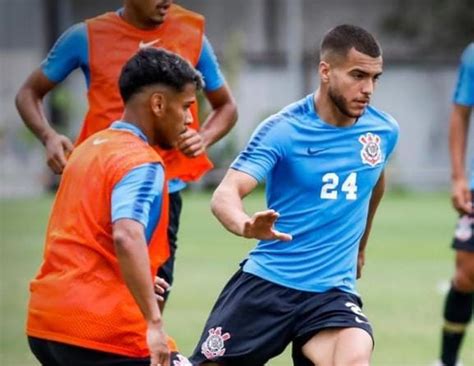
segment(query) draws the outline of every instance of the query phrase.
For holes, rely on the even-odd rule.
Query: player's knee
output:
[[[473,293],[474,291],[474,274],[472,273],[468,273],[467,271],[458,269],[454,277],[453,282],[453,287],[458,291],[464,293]]]
[[[361,349],[356,349],[352,348],[349,352],[344,351],[340,351],[334,355],[334,359],[332,363],[326,365],[333,365],[356,366],[369,366],[370,364],[371,352],[367,350]],[[316,363],[316,365],[320,365]]]
[[[347,354],[342,357],[336,357],[334,364],[336,365],[353,366],[369,366],[370,364],[370,353],[362,352],[361,353],[357,353]]]
[[[366,366],[370,365],[370,361],[373,345],[372,339],[369,333],[362,329],[356,328],[348,328],[340,331],[334,349],[334,360],[333,365],[362,366]]]
[[[345,352],[339,355],[341,357],[336,357],[335,365],[356,366],[370,366],[371,350],[362,348],[356,349],[351,349],[351,352]]]
[[[361,358],[356,358],[352,360],[348,360],[348,362],[343,365],[352,366],[370,366],[370,361],[369,359]]]

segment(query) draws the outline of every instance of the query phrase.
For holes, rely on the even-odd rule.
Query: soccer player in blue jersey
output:
[[[351,25],[340,25],[326,33],[321,45],[319,69],[320,85],[315,92],[290,105],[261,123],[245,148],[236,159],[213,195],[212,210],[224,227],[236,235],[260,240],[225,287],[212,310],[200,340],[190,360],[195,365],[206,364],[260,366],[283,351],[289,343],[293,344],[294,365],[368,365],[373,347],[372,330],[369,320],[362,311],[362,303],[354,284],[364,265],[365,250],[374,214],[384,191],[384,168],[398,140],[398,125],[392,117],[369,104],[382,68],[382,52],[375,38],[364,29]],[[243,199],[265,179],[267,210],[248,215],[244,210]]]
[[[84,75],[89,94],[92,92],[94,74],[97,81],[101,76],[93,67],[92,57],[91,30],[84,21],[69,28],[58,40],[38,69],[31,74],[18,93],[16,101],[18,109],[25,123],[45,146],[48,165],[55,173],[60,174],[66,163],[66,156],[74,148],[69,138],[56,132],[50,125],[43,109],[43,98],[73,71],[80,68]],[[221,72],[213,48],[204,34],[200,39],[201,44],[191,46],[201,50],[196,66],[203,76],[205,83],[205,95],[212,108],[212,112],[198,131],[190,128],[184,133],[178,146],[183,154],[192,157],[202,154],[205,150],[229,132],[237,119],[236,104]],[[116,39],[110,39],[110,44],[122,44],[134,41],[133,35],[139,34],[145,37],[150,33],[159,32],[163,23],[168,27],[176,25],[164,23],[168,12],[173,5],[171,0],[125,0],[122,8],[116,12],[121,23],[129,32],[129,38],[124,39],[120,34],[115,35]],[[170,207],[169,212],[170,217],[168,234],[170,241],[170,258],[158,274],[169,283],[173,284],[174,261],[182,202],[180,192],[186,185],[181,179],[174,179],[169,182]],[[167,49],[170,45],[156,39],[146,44]],[[118,81],[105,79],[100,84],[116,85]],[[109,55],[105,51],[100,57],[107,62]],[[106,104],[103,108],[102,116],[109,112]],[[107,99],[104,95],[99,95],[103,101]],[[167,162],[167,169],[172,168],[171,164]],[[123,64],[127,61],[128,56],[123,59]],[[139,45],[136,41],[137,51]]]
[[[474,155],[471,159],[471,170],[470,182],[466,174],[467,139],[471,114],[474,103],[474,43],[471,43],[463,53],[456,87],[453,100],[453,105],[450,120],[450,146],[452,190],[452,204],[460,216],[452,245],[456,252],[456,267],[454,276],[452,280],[451,287],[446,297],[444,308],[444,324],[442,334],[441,365],[448,366],[456,365],[459,351],[466,328],[472,318],[474,302],[474,213],[473,209],[474,191]]]

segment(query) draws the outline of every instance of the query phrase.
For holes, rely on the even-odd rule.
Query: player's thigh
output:
[[[302,352],[304,356],[314,364],[319,366],[328,365],[332,365],[334,357],[334,351],[337,340],[338,329],[329,329],[321,331],[308,340],[302,348]]]
[[[314,364],[318,366],[360,366],[369,365],[371,355],[373,346],[373,342],[370,334],[362,328],[339,328],[337,329],[328,329],[320,332],[315,335],[303,346],[302,351],[305,356]]]
[[[469,292],[474,292],[474,251],[458,250],[456,252],[456,267],[454,279],[454,284],[457,290],[468,293]]]
[[[363,304],[359,296],[338,290],[333,290],[323,293],[316,293],[310,296],[300,305],[300,309],[295,324],[295,328],[297,335],[293,342],[293,361],[295,366],[309,366],[314,364],[313,357],[320,357],[319,363],[331,365],[331,359],[327,359],[333,354],[334,347],[340,334],[340,330],[354,328],[360,329],[364,332],[372,339],[372,328],[369,320],[362,310]],[[305,354],[312,354],[312,359],[309,359]],[[302,351],[304,346],[305,352]]]

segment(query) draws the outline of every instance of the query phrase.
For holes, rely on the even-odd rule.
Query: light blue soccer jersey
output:
[[[341,128],[329,124],[320,119],[315,110],[313,93],[262,122],[255,132],[246,148],[234,161],[230,168],[249,174],[260,182],[266,179],[266,192],[267,206],[279,212],[280,216],[276,223],[277,230],[294,235],[291,242],[271,241],[260,241],[250,253],[243,267],[244,271],[281,285],[303,291],[322,292],[335,288],[355,294],[355,282],[357,263],[358,245],[365,228],[371,194],[398,140],[398,125],[392,117],[370,106],[353,126]]]
[[[453,102],[461,105],[474,107],[474,43],[471,43],[463,53],[459,69],[458,78],[454,94]],[[471,176],[470,185],[471,189],[474,189],[474,155],[471,158]]]

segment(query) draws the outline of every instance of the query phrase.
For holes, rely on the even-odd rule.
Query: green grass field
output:
[[[372,365],[428,366],[437,358],[443,297],[441,288],[447,284],[453,269],[453,252],[448,249],[455,221],[447,195],[435,194],[412,194],[400,195],[390,194],[382,202],[369,245],[365,270],[358,287],[365,304],[364,311],[374,324],[376,342]],[[237,265],[253,245],[253,241],[238,238],[225,231],[209,213],[209,194],[186,193],[180,235],[175,287],[165,312],[166,330],[175,337],[183,353],[188,354],[192,351],[211,306],[228,277],[237,269]],[[0,365],[37,365],[27,348],[24,332],[24,325],[29,281],[40,265],[45,227],[51,203],[51,196],[31,199],[2,200],[0,216],[1,262]],[[472,326],[465,340],[462,355],[464,366],[474,366],[474,330]],[[264,208],[262,194],[258,193],[248,198],[246,205],[249,212]],[[286,353],[268,363],[277,366],[291,366],[290,356]]]

